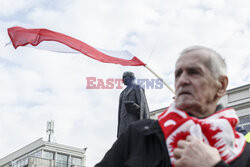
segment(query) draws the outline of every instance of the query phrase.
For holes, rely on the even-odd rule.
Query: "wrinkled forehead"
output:
[[[194,50],[186,52],[180,55],[176,62],[175,68],[177,68],[181,65],[183,65],[183,64],[188,66],[188,65],[192,66],[197,65],[205,65],[207,68],[208,66],[210,55],[208,54],[210,54],[207,50],[201,49],[197,49],[199,50]]]

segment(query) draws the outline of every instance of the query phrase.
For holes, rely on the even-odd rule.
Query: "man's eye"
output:
[[[181,75],[181,71],[177,71],[175,74],[175,78],[177,78]]]
[[[200,72],[199,71],[194,69],[190,69],[189,72],[189,74],[193,75],[196,74],[200,74]]]

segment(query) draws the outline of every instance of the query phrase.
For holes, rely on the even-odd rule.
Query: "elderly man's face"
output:
[[[208,51],[202,50],[197,50],[195,51],[191,51],[181,56],[178,60],[176,64],[175,75],[175,87],[176,93],[175,102],[177,107],[188,112],[192,115],[201,118],[210,115],[209,108],[214,107],[216,107],[218,86],[218,81],[213,78],[209,69],[205,65],[207,58]]]

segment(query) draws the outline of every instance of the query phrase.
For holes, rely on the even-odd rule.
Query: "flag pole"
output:
[[[152,69],[147,66],[149,65],[145,65],[146,70],[147,69],[154,75],[159,79],[160,79],[161,82],[174,94],[175,94],[174,90],[163,80],[160,76],[155,73]]]

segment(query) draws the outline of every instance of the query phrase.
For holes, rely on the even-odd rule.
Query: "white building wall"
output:
[[[67,167],[70,167],[72,164],[71,157],[77,157],[81,159],[81,167],[86,167],[86,163],[85,165],[86,159],[86,154],[85,156],[86,149],[77,148],[69,146],[44,141],[40,138],[32,143],[12,153],[1,159],[0,160],[0,167],[24,167],[22,166],[28,167],[32,166],[41,167],[53,167],[57,164],[56,162],[60,163],[57,159],[58,154],[66,155],[68,157],[68,161],[66,162],[62,161],[62,164]],[[53,154],[52,158],[46,159],[45,157],[45,153],[48,152]],[[38,152],[39,150],[39,154],[35,154]]]

